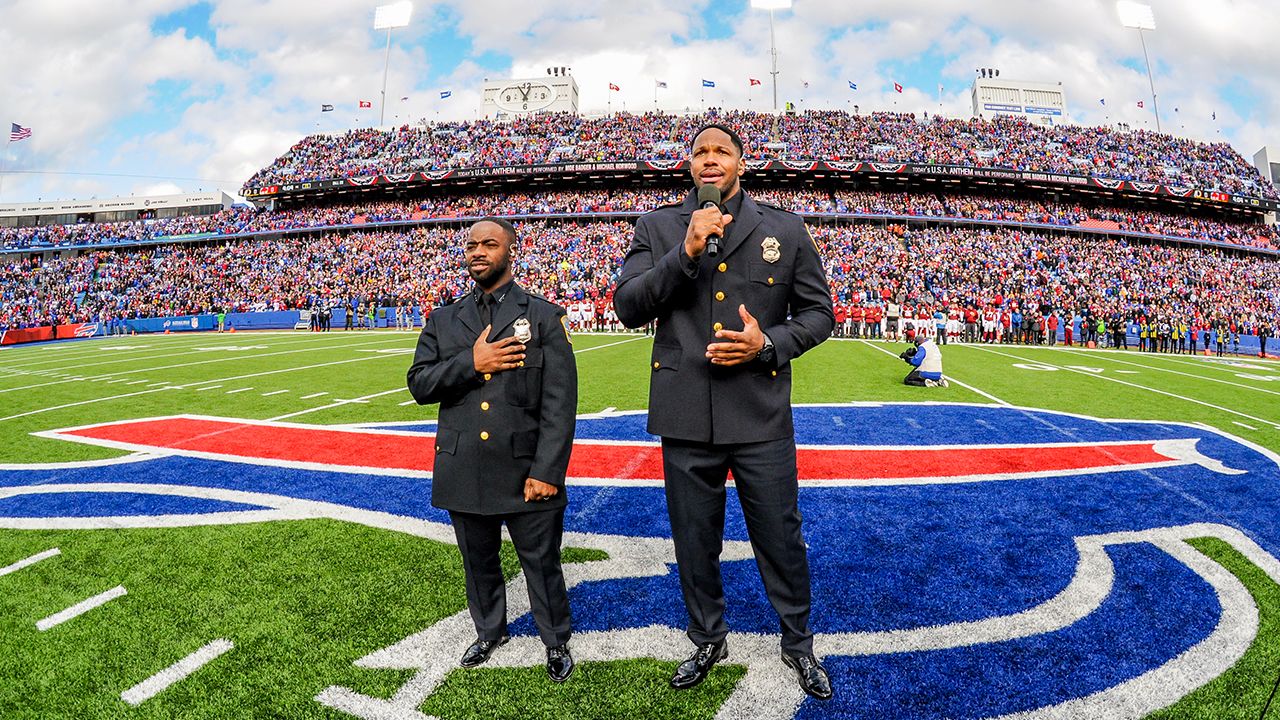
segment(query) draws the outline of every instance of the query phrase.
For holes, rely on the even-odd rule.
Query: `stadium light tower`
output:
[[[1147,69],[1152,96],[1152,103],[1157,125],[1157,132],[1161,131],[1160,117],[1156,93],[1151,65],[1145,41],[1144,31],[1154,31],[1156,27],[1154,13],[1150,4],[1129,0],[1120,0],[1117,4],[1117,9],[1121,22],[1124,27],[1137,30],[1140,37]]]
[[[374,18],[374,30],[386,30],[387,34],[384,62],[384,78],[382,90],[379,127],[385,124],[386,89],[389,64],[389,54],[391,38],[391,31],[396,28],[406,27],[409,23],[413,7],[409,0],[405,0],[401,2],[376,7]]]
[[[776,10],[788,9],[792,8],[792,0],[751,0],[751,7],[757,9],[765,9],[769,11],[772,68],[771,72],[773,88],[773,109],[776,113],[778,108],[777,91],[778,72],[777,65],[777,52],[774,28],[774,15]]]

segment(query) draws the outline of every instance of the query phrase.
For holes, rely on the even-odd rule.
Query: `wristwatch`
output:
[[[756,356],[756,360],[772,368],[776,365],[776,351],[773,343],[767,334],[763,334],[764,342],[763,346]]]

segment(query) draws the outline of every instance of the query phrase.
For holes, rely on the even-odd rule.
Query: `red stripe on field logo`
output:
[[[47,437],[132,450],[270,465],[299,466],[336,471],[420,474],[432,471],[435,448],[434,434],[351,428],[334,428],[218,418],[176,417],[121,422],[43,433]],[[930,479],[940,482],[967,478],[1008,479],[1070,473],[1115,471],[1155,465],[1213,464],[1194,450],[1195,440],[1113,442],[1006,446],[942,447],[800,447],[797,457],[800,480],[815,483],[891,484],[911,480]],[[576,442],[567,475],[582,481],[659,481],[663,476],[660,444],[653,442],[612,442],[591,440]],[[486,444],[495,452],[511,452],[499,432]]]

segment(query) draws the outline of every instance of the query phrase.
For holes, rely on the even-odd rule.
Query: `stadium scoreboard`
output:
[[[548,68],[547,75],[542,77],[486,79],[483,86],[481,115],[487,118],[506,119],[543,112],[578,114],[579,94],[577,83],[566,67]]]
[[[1066,98],[1062,83],[1008,80],[993,78],[978,78],[972,87],[972,104],[974,117],[984,120],[993,120],[1001,116],[1015,116],[1024,118],[1031,123],[1043,125],[1059,125],[1067,122]]]

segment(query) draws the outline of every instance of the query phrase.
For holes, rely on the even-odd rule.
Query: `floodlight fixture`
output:
[[[413,7],[412,2],[407,0],[387,5],[376,6],[373,26],[375,30],[385,30],[387,34],[384,61],[384,79],[381,97],[380,119],[379,126],[385,124],[386,89],[389,65],[389,55],[391,40],[391,31],[396,28],[406,27],[409,23]]]
[[[789,9],[793,6],[792,0],[750,0],[750,6],[755,9],[768,10],[770,18],[771,68],[773,96],[773,109],[776,114],[778,108],[777,93],[777,82],[779,72],[777,68],[777,51],[774,27],[774,11]]]
[[[1153,31],[1156,29],[1156,25],[1153,8],[1148,4],[1131,0],[1120,0],[1117,4],[1117,11],[1123,26],[1130,29]]]
[[[374,30],[388,30],[396,28],[406,27],[409,23],[413,8],[412,2],[405,0],[401,2],[376,7],[374,17]]]
[[[1152,97],[1152,107],[1156,120],[1158,132],[1162,131],[1157,96],[1151,64],[1145,40],[1145,31],[1154,31],[1156,27],[1154,12],[1151,5],[1131,0],[1118,0],[1117,9],[1121,22],[1124,27],[1137,30],[1144,54]]]

